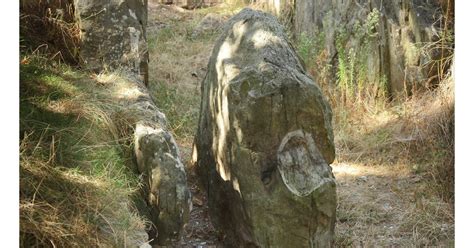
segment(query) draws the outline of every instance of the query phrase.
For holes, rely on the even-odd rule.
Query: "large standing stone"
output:
[[[148,53],[146,39],[147,11],[147,0],[75,0],[76,15],[81,29],[81,40],[80,55],[86,67],[93,70],[99,71],[103,69],[115,69],[119,68],[128,70],[141,76],[143,81],[147,84],[148,78]]]
[[[329,165],[334,159],[335,154],[331,121],[331,110],[318,85],[309,77],[285,35],[284,31],[275,18],[262,12],[244,9],[225,24],[222,34],[215,46],[208,65],[208,72],[202,84],[202,98],[199,125],[195,141],[198,173],[208,193],[210,212],[213,221],[222,232],[228,247],[328,247],[332,244],[336,215],[336,183]]]

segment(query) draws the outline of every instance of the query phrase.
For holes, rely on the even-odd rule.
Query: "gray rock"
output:
[[[223,33],[216,43],[208,65],[208,72],[202,84],[202,98],[199,125],[195,141],[196,146],[197,172],[207,192],[212,222],[224,233],[226,245],[230,247],[330,247],[333,241],[336,212],[336,183],[329,164],[334,160],[335,154],[331,121],[332,115],[330,107],[317,84],[309,77],[285,35],[284,30],[273,16],[245,8],[224,25]]]
[[[146,190],[148,205],[152,208],[151,215],[151,220],[156,226],[158,235],[157,240],[159,245],[168,245],[171,241],[176,240],[180,237],[183,225],[189,220],[189,215],[191,208],[191,199],[190,192],[187,186],[185,169],[180,159],[177,145],[170,133],[160,127],[144,122],[140,122],[136,124],[135,137],[135,153],[139,172],[143,174],[145,178]]]
[[[100,71],[104,69],[125,69],[141,76],[143,82],[147,85],[148,79],[148,53],[146,39],[147,11],[147,0],[77,0],[75,3],[75,11],[81,31],[81,40],[80,55],[83,62],[87,68],[96,71]]]
[[[355,180],[362,182],[367,182],[368,181],[368,177],[366,176],[361,176],[359,177]]]
[[[139,231],[141,232],[128,233],[126,237],[125,244],[126,247],[131,247],[148,248],[152,248],[150,244],[149,246],[148,239],[148,234],[144,231]]]
[[[388,92],[395,96],[410,94],[413,88],[419,88],[437,73],[427,62],[439,57],[438,51],[433,51],[429,53],[423,53],[421,46],[429,42],[435,41],[439,38],[435,29],[437,19],[442,15],[438,1],[405,0],[395,1],[382,1],[370,0],[348,1],[304,0],[297,0],[295,6],[294,20],[296,33],[318,34],[324,33],[324,45],[331,59],[336,57],[337,32],[344,31],[349,35],[349,39],[342,44],[347,52],[351,49],[360,50],[362,46],[361,32],[365,32],[357,28],[367,23],[369,14],[375,10],[379,11],[379,19],[376,23],[377,27],[373,30],[374,34],[367,42],[367,55],[366,64],[369,81],[378,82],[386,81],[388,85]],[[336,63],[334,59],[331,63]]]
[[[131,170],[137,171],[142,179],[142,191],[143,199],[136,202],[142,215],[148,218],[153,225],[148,232],[153,245],[168,245],[173,240],[179,239],[184,224],[188,222],[191,205],[191,198],[187,183],[185,170],[180,158],[177,144],[171,134],[166,128],[166,118],[153,102],[146,87],[135,77],[126,72],[116,72],[113,77],[105,77],[104,87],[109,87],[106,91],[111,93],[105,96],[107,102],[112,101],[118,106],[123,106],[118,110],[121,122],[116,125],[134,125],[134,148],[133,153],[136,160],[136,167]]]

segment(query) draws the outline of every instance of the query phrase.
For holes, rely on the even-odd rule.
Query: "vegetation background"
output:
[[[470,145],[472,137],[470,114],[472,109],[470,75],[470,61],[472,57],[472,51],[470,47],[469,12],[470,7],[468,2],[458,2],[456,8],[456,52],[455,59],[456,63],[455,78],[457,82],[456,89],[456,224],[456,234],[457,244],[471,243],[461,238],[469,238],[468,227],[472,221],[469,217],[469,209],[465,206],[470,206],[470,194],[469,190],[472,186],[470,178],[472,171],[470,167]],[[2,195],[6,196],[4,203],[8,209],[1,212],[8,221],[8,225],[2,224],[2,232],[7,237],[12,237],[12,242],[16,244],[19,230],[18,201],[18,159],[20,155],[18,149],[22,145],[17,143],[19,131],[18,124],[20,120],[18,116],[19,110],[18,100],[19,92],[18,84],[20,71],[18,67],[21,57],[19,53],[13,49],[18,47],[19,34],[18,25],[14,25],[12,20],[19,21],[19,16],[10,16],[16,14],[12,11],[7,15],[3,16],[2,25],[11,26],[3,30],[8,30],[6,43],[2,45],[2,54],[6,54],[3,64],[8,76],[4,82],[6,88],[2,91],[4,95],[2,107],[7,125],[4,130],[8,137],[4,139],[3,150],[8,159],[4,163],[7,170],[2,174],[4,178],[2,187]],[[157,94],[165,94],[156,96],[161,102],[161,108],[168,114],[177,136],[181,138],[181,142],[186,143],[192,134],[192,130],[187,128],[192,124],[192,113],[186,113],[182,116],[173,116],[173,113],[182,113],[178,105],[172,103],[181,97],[179,91],[175,91],[163,82],[155,84]],[[299,46],[300,52],[309,56],[309,52],[303,39]],[[173,38],[179,39],[180,37],[157,36],[156,39],[173,42]],[[61,80],[60,78],[50,77],[46,81],[54,84],[56,80]],[[379,134],[375,138],[383,139],[387,137]],[[362,144],[370,146],[371,141],[367,140]],[[18,9],[14,3],[8,3],[12,5],[11,9]],[[181,27],[185,32],[187,27]],[[11,107],[15,103],[16,109]],[[343,114],[340,118],[346,118]]]

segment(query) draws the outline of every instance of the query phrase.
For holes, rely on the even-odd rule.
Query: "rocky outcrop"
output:
[[[331,122],[332,115],[330,107],[319,87],[308,75],[286,37],[283,29],[273,16],[245,8],[224,25],[223,33],[216,43],[208,65],[208,72],[202,84],[202,96],[199,125],[195,141],[195,156],[197,160],[197,171],[207,192],[211,216],[214,223],[223,233],[227,247],[330,247],[333,239],[336,205],[336,186],[330,165],[335,155]]]
[[[363,0],[358,1],[297,0],[294,17],[295,28],[297,33],[318,34],[324,34],[324,45],[329,57],[334,59],[341,55],[341,51],[353,49],[355,56],[363,56],[357,54],[366,54],[368,55],[356,63],[362,63],[367,69],[368,76],[367,81],[387,83],[388,91],[394,95],[410,95],[413,89],[425,83],[437,73],[429,62],[439,57],[439,51],[432,50],[428,51],[423,48],[427,43],[439,40],[439,29],[442,25],[437,22],[442,15],[438,3],[434,1],[408,0],[386,1]],[[347,57],[351,55],[343,54]],[[331,63],[335,63],[335,59]]]
[[[141,76],[146,85],[148,81],[148,53],[146,39],[147,11],[147,0],[75,0],[75,12],[81,31],[81,36],[80,55],[83,62],[88,69],[99,71],[103,69],[115,69],[119,68],[128,70]]]
[[[289,17],[298,39],[303,33],[315,41],[323,43],[315,45],[322,47],[325,51],[323,64],[329,64],[334,69],[343,64],[355,64],[357,68],[346,68],[350,70],[360,71],[361,76],[368,76],[360,80],[381,85],[393,96],[407,96],[420,87],[430,87],[437,82],[437,68],[432,62],[442,56],[449,57],[449,51],[444,51],[428,45],[447,37],[442,33],[445,23],[452,29],[454,10],[454,1],[449,0],[431,1],[413,0],[381,1],[369,0],[347,1],[339,0],[335,1],[317,0],[287,0],[283,1],[267,0],[257,0],[257,2],[263,4],[268,11],[277,15],[290,12],[294,12],[284,17]],[[337,80],[337,73],[333,71],[333,82]]]
[[[191,194],[187,185],[187,178],[184,166],[181,160],[179,153],[178,146],[170,132],[166,128],[166,119],[164,114],[160,112],[143,86],[130,82],[124,81],[121,86],[115,86],[127,89],[137,93],[132,97],[133,101],[128,103],[127,112],[133,113],[131,119],[135,121],[134,127],[135,131],[134,136],[134,154],[136,159],[138,172],[143,176],[144,182],[144,193],[149,212],[149,218],[156,228],[150,229],[150,238],[154,240],[152,243],[162,245],[168,245],[172,242],[178,240],[182,232],[182,228],[188,221],[190,212],[192,207],[191,198]]]

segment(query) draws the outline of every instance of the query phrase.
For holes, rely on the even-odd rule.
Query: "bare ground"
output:
[[[401,167],[377,166],[369,166],[341,163],[332,165],[337,182],[338,200],[338,216],[336,230],[336,244],[340,247],[406,247],[433,246],[448,247],[453,245],[452,235],[454,216],[451,215],[452,209],[450,205],[433,198],[424,197],[422,192],[424,192],[422,178],[407,171],[405,166]]]
[[[417,247],[421,246],[440,247],[451,247],[454,243],[454,215],[453,206],[429,194],[425,194],[427,186],[420,175],[414,173],[407,164],[387,165],[379,165],[375,163],[363,163],[343,160],[332,165],[337,182],[338,202],[336,233],[336,247]],[[216,37],[216,33],[206,33],[196,36],[192,34],[206,13],[216,12],[225,19],[236,10],[223,5],[204,10],[186,10],[173,6],[165,6],[149,0],[149,19],[148,36],[150,51],[150,74],[151,90],[155,89],[156,96],[169,96],[157,91],[172,91],[176,98],[171,99],[173,107],[159,103],[163,100],[157,99],[158,106],[162,108],[170,121],[170,125],[180,147],[183,160],[187,163],[189,185],[193,194],[193,209],[189,223],[186,225],[182,239],[174,244],[175,247],[221,247],[217,233],[210,221],[205,194],[199,188],[190,161],[192,143],[200,102],[200,84],[205,75],[208,60]],[[341,140],[336,139],[337,147],[344,147]],[[159,83],[162,87],[153,87]]]

